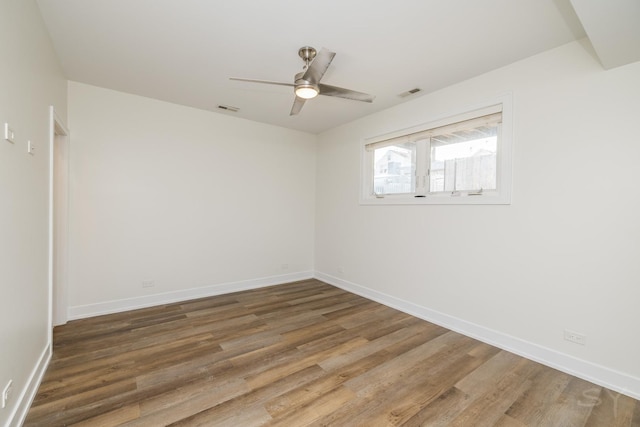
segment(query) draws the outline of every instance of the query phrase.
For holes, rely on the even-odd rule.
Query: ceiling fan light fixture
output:
[[[318,52],[312,47],[307,46],[300,48],[298,53],[305,64],[303,71],[296,74],[293,83],[288,83],[262,80],[238,78],[232,77],[231,80],[268,84],[293,87],[296,96],[290,114],[292,116],[298,114],[306,101],[320,95],[332,97],[339,97],[352,100],[371,103],[375,97],[368,94],[321,83],[320,82],[331,63],[336,53],[323,48]],[[219,108],[225,109],[224,106]]]
[[[313,85],[309,84],[302,84],[304,85],[300,85],[296,86],[295,91],[296,96],[297,96],[304,99],[310,99],[315,97],[318,95],[319,91],[317,87]]]

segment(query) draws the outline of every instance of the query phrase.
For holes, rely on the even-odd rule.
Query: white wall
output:
[[[316,268],[319,278],[415,312],[484,339],[638,397],[640,393],[640,344],[636,331],[640,321],[640,220],[640,192],[638,186],[640,95],[640,62],[604,72],[592,54],[587,41],[566,45],[327,132],[319,136],[317,165]],[[363,139],[430,121],[434,117],[456,111],[509,91],[513,92],[514,118],[513,198],[508,206],[362,206],[358,205],[360,145]],[[588,335],[585,347],[563,340],[564,328]]]
[[[72,318],[199,296],[311,277],[313,269],[315,190],[315,135],[285,129],[78,83],[69,82],[69,127],[71,131],[70,187],[70,253],[68,301]],[[142,281],[155,280],[154,288],[142,288]]]
[[[28,395],[37,384],[38,366],[48,358],[48,272],[49,106],[54,105],[61,118],[66,118],[66,85],[35,2],[30,0],[10,0],[0,2],[0,115],[1,134],[0,143],[0,390],[4,388],[9,380],[13,380],[13,395],[6,408],[0,410],[0,425],[17,423],[30,400]],[[9,122],[15,133],[16,141],[12,144],[4,140],[4,122]],[[27,154],[27,139],[36,145],[35,156]]]

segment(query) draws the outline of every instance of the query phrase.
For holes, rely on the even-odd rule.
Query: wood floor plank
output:
[[[412,414],[400,414],[400,417],[394,411],[407,403],[408,399],[415,394],[417,389],[423,391],[433,371],[424,368],[427,366],[434,370],[438,369],[437,364],[430,365],[428,361],[431,356],[441,361],[446,360],[454,349],[446,347],[453,333],[449,335],[445,334],[418,346],[413,345],[409,346],[395,345],[400,353],[365,373],[347,381],[345,385],[356,393],[357,398],[351,400],[343,405],[339,409],[320,419],[319,424],[345,425],[345,423],[366,424],[367,419],[375,419],[382,420],[389,425],[394,425],[399,418],[408,417]],[[456,342],[459,346],[473,345],[473,340],[467,338]],[[416,412],[419,408],[412,407]]]
[[[309,425],[320,418],[327,413],[334,413],[349,402],[353,401],[355,396],[354,392],[342,386],[338,386],[315,399],[297,407],[295,411],[290,411],[283,415],[270,421],[267,425],[272,426],[277,426],[288,427],[296,425],[304,426]]]
[[[168,425],[172,427],[186,426],[184,427],[209,427],[213,426],[218,427],[260,426],[265,425],[272,419],[266,410],[260,405],[252,405],[254,406],[245,407],[231,414],[221,415],[216,414],[212,419],[200,417],[194,417],[185,419]]]
[[[483,363],[483,359],[471,356],[468,354],[462,354],[455,357],[451,357],[445,360],[441,359],[438,363],[437,359],[424,361],[430,367],[424,370],[428,372],[427,381],[420,386],[413,388],[403,401],[399,401],[388,414],[389,422],[394,425],[402,425],[406,423],[448,390],[452,387],[458,379],[465,376],[470,373]]]
[[[98,426],[103,427],[114,427],[121,426],[129,421],[137,419],[140,417],[139,405],[135,404],[122,407],[114,410],[94,417],[88,420],[72,424],[73,427],[94,427]]]
[[[527,427],[527,424],[525,424],[505,414],[500,418],[495,423],[494,427]]]
[[[419,344],[413,338],[419,337],[420,333],[398,343],[394,347],[399,351],[394,358],[375,368],[349,381],[346,386],[356,391],[364,391],[370,394],[372,389],[384,387],[386,383],[395,383],[395,378],[407,369],[444,350],[449,343],[458,338],[454,333],[447,333],[432,339],[429,335]],[[393,351],[393,348],[389,348],[385,351]]]
[[[436,398],[406,421],[403,426],[412,427],[424,426],[435,427],[441,427],[448,426],[457,415],[473,401],[471,397],[455,387],[451,387]]]
[[[550,369],[540,369],[531,378],[533,382],[532,387],[520,396],[518,398],[506,412],[508,416],[521,422],[526,425],[539,425],[542,421],[544,415],[558,399],[560,395],[567,386],[572,376]]]
[[[545,413],[541,422],[542,425],[575,425],[584,426],[594,407],[590,402],[586,404],[585,397],[593,394],[600,395],[601,387],[589,383],[574,377],[572,377],[563,391],[557,399]],[[613,424],[613,416],[607,418],[612,422],[605,424],[608,426]]]
[[[113,396],[121,396],[136,389],[135,380],[131,378],[126,380],[100,387],[95,388],[70,396],[66,396],[57,400],[51,401],[38,405],[33,405],[30,410],[25,425],[59,425],[65,425],[84,420],[86,418],[98,416],[111,409],[95,412],[96,403],[104,401]]]
[[[241,427],[264,426],[503,426],[640,427],[640,405],[638,401],[408,315],[316,280],[303,281],[69,322],[54,331],[54,354],[24,424],[29,427],[87,426],[226,426]]]
[[[186,387],[177,388],[152,397],[140,403],[140,419],[130,421],[125,425],[133,427],[156,425],[164,425],[182,420],[249,391],[249,387],[243,379],[238,378],[206,387],[207,383],[211,383],[215,380],[207,378],[201,382],[193,383]]]
[[[136,377],[137,390],[143,392],[147,390],[158,390],[158,387],[165,385],[173,387],[177,387],[188,384],[192,381],[205,377],[213,376],[219,378],[233,369],[233,365],[230,361],[225,359],[223,354],[217,353],[214,355],[205,354],[174,365],[165,367],[161,369],[155,369],[141,374]]]
[[[285,377],[306,367],[316,365],[323,360],[332,356],[332,354],[346,352],[351,349],[361,347],[369,341],[362,338],[355,338],[334,348],[328,349],[323,352],[314,352],[301,355],[293,361],[280,364],[246,377],[247,382],[252,388],[256,388],[264,386],[281,378]]]
[[[298,407],[310,404],[314,400],[321,396],[342,385],[347,381],[360,375],[394,358],[395,354],[390,353],[384,350],[380,350],[363,358],[358,359],[349,364],[329,372],[322,370],[323,374],[316,379],[301,385],[287,392],[269,399],[265,406],[269,412],[275,417],[279,417],[280,415],[295,412]]]
[[[494,387],[478,398],[461,412],[457,417],[453,419],[450,425],[453,427],[463,427],[471,425],[482,427],[491,427],[501,418],[512,403],[517,397],[527,391],[531,384],[529,380],[523,380],[522,376],[514,373],[510,373],[497,382]]]
[[[285,378],[278,380],[266,387],[262,387],[255,389],[248,393],[236,397],[207,410],[202,411],[176,423],[173,425],[188,426],[201,425],[205,426],[218,425],[243,425],[241,424],[233,424],[233,422],[241,419],[247,408],[264,408],[264,403],[270,399],[281,395],[288,392],[293,389],[296,389],[323,376],[325,372],[319,367],[315,365],[297,372]]]

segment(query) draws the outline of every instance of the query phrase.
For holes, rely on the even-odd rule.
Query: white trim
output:
[[[53,299],[53,285],[54,239],[54,159],[56,135],[68,137],[69,131],[64,123],[57,114],[54,106],[50,106],[49,110],[49,194],[48,207],[49,211],[48,220],[48,278],[48,345],[51,346],[53,341],[52,334],[54,324],[53,313],[53,304],[56,303]]]
[[[72,320],[126,311],[159,305],[179,302],[206,297],[253,289],[313,278],[313,271],[300,272],[220,284],[145,296],[115,300],[99,303],[68,307],[68,319]]]
[[[636,399],[640,399],[640,379],[604,366],[589,362],[525,340],[440,312],[419,305],[321,272],[316,271],[314,275],[317,279],[414,316],[521,356],[561,371],[626,395]]]
[[[21,426],[24,422],[33,401],[46,371],[52,356],[51,345],[47,343],[37,363],[32,371],[28,381],[25,387],[21,392],[13,411],[9,416],[7,426]]]

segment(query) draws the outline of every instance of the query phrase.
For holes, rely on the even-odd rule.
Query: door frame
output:
[[[53,327],[67,322],[67,277],[68,255],[68,210],[69,178],[69,132],[65,124],[56,113],[55,108],[50,105],[49,138],[49,287],[49,326],[48,330],[50,347],[52,349]],[[65,199],[63,206],[56,202],[56,188],[61,176],[64,181]],[[57,164],[55,160],[60,151],[62,155],[62,164],[61,175],[53,166]],[[63,232],[55,232],[61,228]]]

